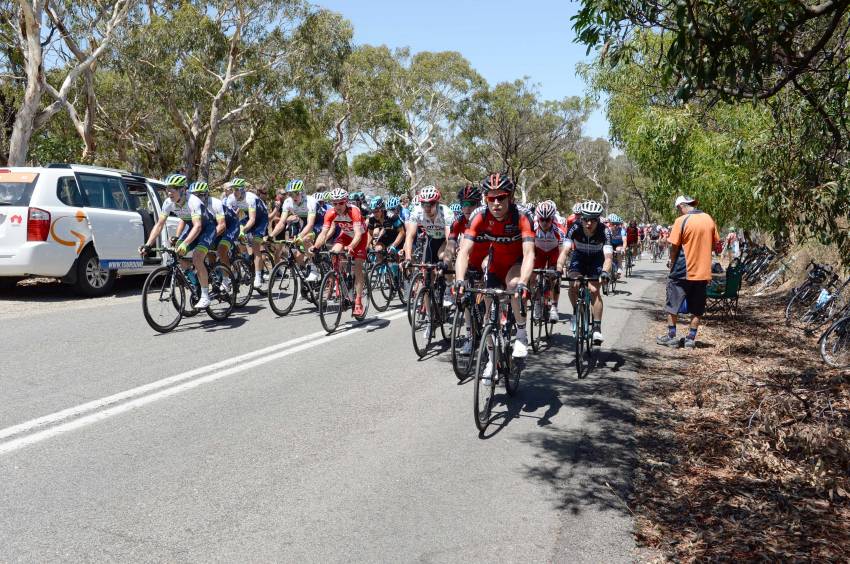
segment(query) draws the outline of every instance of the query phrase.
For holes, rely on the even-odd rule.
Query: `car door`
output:
[[[76,172],[77,181],[87,201],[84,210],[91,229],[93,244],[103,267],[113,269],[125,269],[143,266],[137,249],[144,243],[144,232],[142,219],[138,212],[131,208],[132,199],[120,177],[84,172]]]

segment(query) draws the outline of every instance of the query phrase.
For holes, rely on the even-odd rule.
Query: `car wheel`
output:
[[[76,264],[77,274],[75,286],[75,290],[82,295],[92,297],[105,295],[111,291],[114,286],[116,275],[115,270],[106,270],[101,268],[99,258],[91,246],[86,248],[78,259]]]
[[[17,283],[19,279],[15,277],[0,277],[0,292],[11,292],[15,288]]]

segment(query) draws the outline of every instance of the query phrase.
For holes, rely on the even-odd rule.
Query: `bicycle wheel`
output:
[[[407,306],[407,312],[408,322],[412,324],[412,307],[413,299],[424,284],[424,275],[420,272],[418,272],[410,277],[408,288],[406,291],[408,297]]]
[[[500,364],[500,370],[504,379],[507,394],[513,396],[517,393],[519,386],[519,382],[521,373],[521,369],[518,362],[515,362],[512,356],[512,350],[510,344],[507,350],[503,351],[501,355],[504,359]],[[506,342],[510,343],[510,336],[505,336]]]
[[[376,310],[380,312],[386,311],[392,299],[394,292],[391,279],[392,274],[385,265],[378,265],[369,272],[369,279],[372,290],[370,298]]]
[[[585,312],[582,304],[578,302],[575,314],[576,318],[575,323],[576,328],[574,337],[575,343],[575,358],[577,374],[579,379],[583,378],[586,374],[586,368],[587,368],[585,356],[586,347],[585,328]],[[579,300],[584,298],[580,293]]]
[[[455,311],[452,324],[450,345],[451,351],[452,367],[457,378],[462,381],[469,377],[474,363],[475,344],[475,332],[474,327],[475,321],[475,317],[469,307],[461,304]],[[470,315],[470,320],[473,327],[471,331],[467,332],[466,328],[465,315],[468,311]],[[464,347],[468,348],[470,354],[463,354]]]
[[[342,314],[342,305],[343,299],[338,274],[334,271],[329,271],[325,276],[321,283],[319,299],[319,313],[321,324],[327,333],[333,333],[339,325]]]
[[[544,301],[544,323],[543,325],[545,337],[547,344],[554,333],[555,327],[556,322],[550,320],[549,315],[549,311],[553,304],[550,302]]]
[[[842,368],[850,367],[850,316],[839,319],[824,333],[820,340],[820,354],[825,363],[833,367]]]
[[[820,288],[813,285],[809,285],[803,290],[797,293],[789,302],[786,308],[785,317],[785,322],[787,326],[799,329],[804,325],[803,318],[809,310],[815,303],[820,292]]]
[[[172,268],[164,266],[156,269],[149,274],[143,285],[142,304],[144,316],[149,325],[158,332],[165,333],[172,331],[180,322],[185,299],[185,293],[182,285],[174,276]]]
[[[247,304],[251,297],[253,292],[252,279],[252,272],[248,263],[243,258],[236,258],[231,263],[231,269],[234,279],[234,284],[236,291],[235,307],[243,307]]]
[[[492,407],[494,392],[494,387],[491,373],[491,385],[487,386],[482,383],[483,373],[489,359],[488,349],[492,350],[494,357],[499,353],[495,348],[495,339],[492,326],[487,326],[484,330],[481,337],[476,355],[474,393],[474,417],[476,426],[479,431],[483,432],[489,423]],[[495,366],[499,358],[494,358],[493,366]]]
[[[544,318],[548,315],[548,311],[544,311],[543,299],[540,295],[536,295],[532,300],[531,315],[530,323],[528,323],[530,334],[530,338],[532,349],[534,353],[539,353],[540,349],[540,343],[544,330]]]
[[[213,319],[219,321],[226,319],[232,313],[235,303],[236,292],[232,274],[229,268],[221,264],[217,264],[209,273],[210,289],[209,297],[210,303],[206,310],[208,315]]]
[[[361,297],[361,302],[363,306],[363,315],[354,317],[357,321],[361,321],[367,318],[370,306],[370,302],[372,299],[372,291],[367,274],[364,272],[363,279],[364,277],[364,285]],[[353,278],[351,282],[353,287],[354,283]]]
[[[271,270],[269,281],[268,300],[271,308],[278,316],[284,316],[291,312],[297,299],[299,286],[299,279],[294,266],[290,265],[288,261],[281,261]]]
[[[266,296],[269,281],[272,269],[274,268],[275,262],[274,257],[270,251],[261,251],[262,261],[260,274],[261,282],[261,289],[255,288],[258,294],[262,296]]]
[[[411,280],[418,272],[406,273],[403,268],[399,267],[399,272],[395,279],[394,286],[401,303],[406,307],[409,302],[410,297],[409,293]]]
[[[434,318],[432,314],[434,305],[431,300],[430,291],[427,287],[421,287],[417,293],[415,298],[411,301],[411,312],[412,316],[411,331],[414,350],[420,359],[427,353],[427,349],[432,340],[435,329],[432,322]]]

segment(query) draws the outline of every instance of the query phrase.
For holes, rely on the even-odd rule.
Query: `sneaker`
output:
[[[684,338],[684,348],[688,348],[692,349],[696,348],[696,344],[695,339]]]
[[[512,358],[524,358],[528,356],[528,351],[527,338],[523,339],[517,337],[513,345]]]
[[[593,331],[592,340],[593,338],[593,344],[597,346],[601,345],[604,341],[604,338],[601,332],[602,331]]]
[[[488,360],[482,373],[481,385],[489,387],[493,385],[492,375],[493,373],[493,365],[492,360]]]
[[[663,346],[667,346],[673,348],[678,348],[679,344],[679,339],[676,337],[670,337],[669,333],[663,335],[656,338],[656,344]]]
[[[550,309],[549,314],[549,321],[552,322],[558,322],[559,320],[559,314],[556,306],[552,305]]]
[[[444,308],[451,308],[454,304],[454,300],[452,294],[447,291],[444,295],[442,304]]]
[[[320,278],[318,273],[312,265],[308,267],[308,274],[305,279],[307,283],[318,282]]]
[[[533,319],[537,320],[542,318],[543,314],[542,309],[542,305],[539,301],[535,301],[533,308]]]
[[[210,301],[208,296],[203,296],[203,294],[195,305],[194,308],[198,310],[206,309],[210,305]]]
[[[432,327],[431,327],[430,323],[424,323],[423,326],[424,337],[426,341],[430,340],[431,338]]]
[[[261,280],[262,279],[255,278],[253,284],[253,288],[257,289],[258,290],[265,290],[265,289]]]
[[[472,354],[472,340],[471,338],[467,338],[464,343],[461,349],[461,355],[466,356],[468,356]]]
[[[362,317],[365,313],[363,305],[361,301],[356,301],[353,308],[353,316],[356,317]]]
[[[569,315],[568,321],[570,322],[571,332],[572,330],[573,335],[575,335],[577,331],[577,321],[575,316],[573,315]]]

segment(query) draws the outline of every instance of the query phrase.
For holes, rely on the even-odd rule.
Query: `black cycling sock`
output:
[[[593,322],[593,331],[596,332],[601,332],[601,321],[595,320]]]
[[[673,339],[676,335],[676,326],[674,325],[669,325],[668,328],[668,336]]]
[[[687,339],[691,340],[695,340],[697,333],[697,329],[695,328],[689,328],[689,333],[688,331]]]

